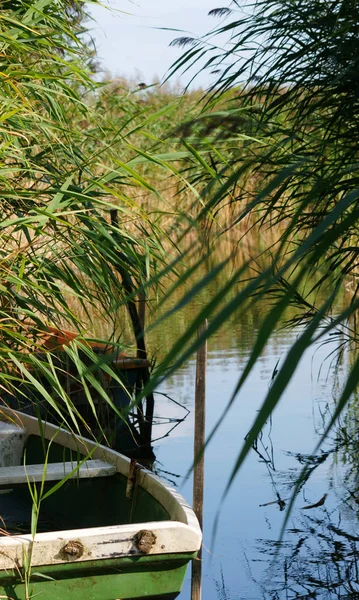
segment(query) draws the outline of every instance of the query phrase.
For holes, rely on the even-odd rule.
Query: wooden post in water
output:
[[[205,432],[205,406],[206,384],[206,373],[207,341],[197,351],[196,372],[195,399],[194,447],[194,458],[193,495],[193,508],[202,530],[203,522],[204,479],[204,454]],[[192,562],[191,600],[201,600],[202,594],[202,549],[200,549],[196,558]],[[207,330],[207,319],[198,330],[198,337]]]

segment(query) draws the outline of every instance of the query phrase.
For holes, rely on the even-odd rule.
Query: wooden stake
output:
[[[203,522],[204,479],[204,454],[205,432],[205,406],[206,384],[206,373],[207,341],[197,350],[196,373],[195,404],[194,445],[194,459],[193,496],[193,508],[202,530]],[[192,562],[191,600],[201,600],[202,594],[202,549],[200,549],[196,558]],[[198,336],[202,335],[207,329],[207,319],[198,330]]]

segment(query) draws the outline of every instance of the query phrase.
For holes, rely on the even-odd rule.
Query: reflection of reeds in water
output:
[[[258,542],[258,551],[266,558],[269,567],[265,577],[265,583],[258,583],[262,591],[262,597],[267,600],[274,598],[280,600],[290,598],[294,600],[302,600],[312,598],[319,600],[357,600],[359,592],[358,561],[359,557],[359,537],[346,531],[344,527],[336,524],[340,522],[340,513],[324,510],[320,516],[306,516],[301,518],[294,528],[289,529],[286,541],[279,544],[274,540],[263,540]]]
[[[226,586],[225,581],[223,570],[221,566],[221,570],[220,579],[215,579],[215,584],[217,595],[218,600],[234,600],[234,596],[232,596]]]
[[[328,501],[305,505],[294,509],[291,515],[291,520],[283,541],[276,539],[257,539],[256,550],[267,567],[261,579],[251,577],[253,581],[259,587],[261,596],[265,599],[288,600],[303,600],[312,598],[318,600],[357,600],[359,593],[359,534],[357,517],[358,513],[358,479],[357,475],[358,463],[357,436],[353,437],[346,428],[341,425],[325,450],[317,455],[290,454],[301,467],[305,464],[309,467],[302,485],[310,485],[313,473],[331,458],[335,467],[343,456],[340,481],[335,482],[332,474],[329,486]],[[298,477],[298,470],[293,468],[288,471],[275,473],[277,484],[285,487],[287,492],[294,488]],[[348,419],[353,415],[349,406]]]

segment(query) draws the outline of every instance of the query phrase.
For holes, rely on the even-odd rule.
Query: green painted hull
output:
[[[155,600],[171,600],[177,597],[181,589],[188,562],[196,554],[185,554],[181,555],[169,555],[148,557],[124,558],[105,561],[100,561],[52,566],[37,567],[32,576],[28,589],[30,598],[49,600],[131,600],[143,598]],[[0,574],[0,597],[10,598],[14,600],[28,600],[26,596],[26,587],[16,572],[9,572]]]

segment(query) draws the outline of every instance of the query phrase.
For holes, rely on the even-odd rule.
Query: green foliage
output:
[[[98,110],[103,86],[95,82],[90,71],[93,55],[87,44],[84,26],[84,6],[82,2],[43,0],[33,2],[19,1],[1,3],[0,18],[1,71],[0,76],[0,181],[2,201],[0,268],[0,374],[2,388],[13,394],[31,398],[31,391],[36,391],[71,426],[76,427],[77,411],[59,382],[60,374],[49,356],[45,359],[36,356],[41,337],[51,324],[85,333],[95,316],[109,322],[114,352],[123,346],[118,333],[118,308],[134,304],[140,289],[166,260],[158,228],[126,190],[137,187],[160,197],[151,184],[128,162],[131,157],[120,160],[121,148],[129,148],[129,137],[138,126],[131,127],[132,112],[115,124]],[[86,389],[90,405],[92,399],[87,385],[95,383],[91,371],[77,375]],[[38,369],[53,386],[51,395],[33,374]],[[75,341],[68,350],[74,365],[80,365]],[[93,359],[100,371],[110,369],[95,353]],[[103,396],[112,403],[104,391]]]
[[[1,385],[15,391],[23,378],[76,430],[80,416],[60,382],[59,372],[51,357],[33,357],[39,334],[47,325],[66,325],[86,335],[85,324],[98,318],[111,323],[111,344],[120,349],[118,316],[120,307],[128,306],[138,349],[145,352],[137,311],[138,297],[166,286],[175,306],[167,310],[166,304],[152,330],[161,332],[165,322],[220,282],[214,297],[183,328],[151,380],[144,381],[144,394],[150,394],[156,384],[187,360],[203,340],[194,336],[203,318],[211,318],[206,336],[210,336],[239,312],[251,322],[262,299],[267,300],[268,310],[258,322],[258,337],[225,413],[233,403],[280,320],[291,311],[292,322],[304,327],[278,372],[233,471],[232,480],[271,411],[275,408],[306,348],[347,325],[357,310],[358,217],[357,140],[358,135],[357,54],[358,9],[354,1],[288,0],[257,2],[249,14],[241,11],[238,1],[210,12],[213,16],[227,19],[204,39],[180,38],[176,43],[189,48],[172,70],[185,70],[198,60],[218,76],[208,96],[196,92],[182,98],[172,91],[140,86],[137,90],[123,82],[96,83],[92,77],[93,54],[87,45],[82,2],[16,1],[1,4],[0,171],[3,217],[0,226],[0,349]],[[222,247],[225,232],[237,230],[241,242],[252,228],[264,236],[255,251],[256,269],[248,280],[248,268],[253,265],[253,255],[239,261],[237,246],[212,264],[213,247]],[[92,409],[96,413],[90,390],[95,388],[110,406],[111,399],[83,364],[79,354],[87,347],[80,340],[67,350]],[[340,315],[332,316],[332,310],[349,276],[354,281],[352,294]],[[353,366],[335,416],[339,416],[359,377]],[[53,397],[34,376],[36,368],[53,387]],[[216,34],[230,36],[230,44],[225,49],[214,45]],[[105,374],[112,370],[93,353],[92,359]],[[228,276],[229,255],[237,258],[236,269]],[[345,329],[348,339],[356,341],[356,331]],[[316,281],[308,288],[308,274]]]
[[[260,412],[237,459],[227,490],[266,420],[277,404],[303,354],[311,345],[325,340],[326,335],[337,335],[340,345],[344,340],[357,343],[357,331],[347,329],[358,308],[358,168],[357,143],[359,107],[357,89],[359,12],[355,1],[310,0],[304,3],[297,0],[267,0],[256,2],[245,11],[236,0],[230,6],[210,11],[214,17],[225,17],[225,22],[202,39],[180,38],[173,43],[188,49],[173,67],[173,72],[186,70],[194,63],[200,64],[217,75],[208,97],[207,111],[198,120],[187,123],[185,130],[191,137],[192,158],[196,163],[196,186],[202,185],[203,213],[215,213],[230,193],[234,224],[243,223],[250,213],[260,230],[270,229],[278,234],[267,248],[270,260],[233,296],[234,283],[228,282],[219,301],[207,305],[174,346],[163,364],[177,366],[193,352],[203,340],[193,340],[193,332],[202,319],[211,317],[208,334],[212,334],[239,309],[243,315],[259,300],[266,300],[271,307],[259,324],[257,339],[234,394],[222,414],[227,413],[265,347],[275,326],[286,313],[287,307],[296,307],[297,313],[292,322],[303,325],[298,338],[279,368]],[[343,391],[325,434],[338,418],[359,382],[359,371],[354,363],[348,372]],[[341,314],[331,315],[337,299],[348,280],[354,283]],[[230,36],[227,47],[215,46],[216,35]],[[206,156],[202,155],[203,139],[210,139],[211,148]],[[305,290],[308,276],[314,277],[320,274],[310,290]],[[244,279],[245,271],[241,268],[236,279]],[[222,111],[214,110],[218,102]]]

